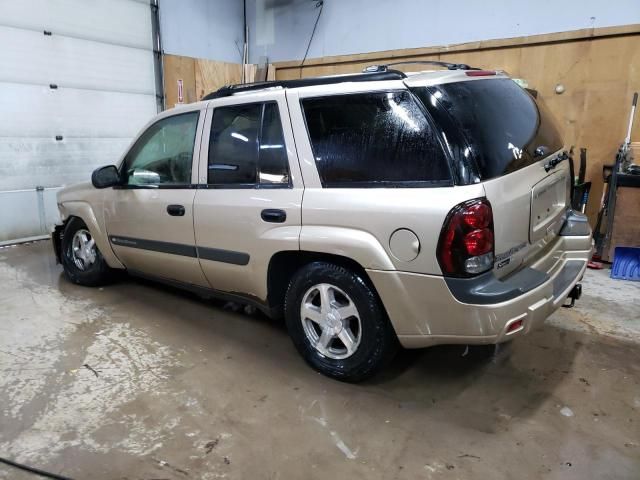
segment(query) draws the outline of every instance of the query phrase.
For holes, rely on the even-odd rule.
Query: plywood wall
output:
[[[195,59],[195,72],[196,91],[199,100],[207,94],[218,89],[222,86],[241,83],[242,78],[242,64],[230,63],[200,59]]]
[[[227,85],[238,84],[242,82],[242,72],[243,68],[241,64],[224,62],[173,55],[164,55],[164,74],[165,100],[166,108],[171,108],[180,103],[192,103],[200,100],[209,93]],[[258,66],[254,64],[245,65],[245,83],[255,82]],[[267,71],[267,80],[275,80],[275,68],[269,64]],[[182,102],[179,101],[178,88],[178,81],[182,81],[183,89],[183,97]]]
[[[191,103],[197,101],[195,77],[195,58],[172,55],[163,55],[165,101],[165,108],[171,108],[180,103],[178,96],[178,82],[181,81],[183,85],[183,96],[182,103]]]
[[[403,60],[437,60],[466,63],[474,66],[505,70],[515,77],[527,80],[530,87],[537,90],[556,118],[567,146],[575,145],[577,153],[580,147],[588,148],[588,164],[587,179],[594,183],[587,210],[592,222],[598,211],[603,186],[602,177],[602,164],[613,163],[617,149],[625,136],[633,91],[640,91],[640,25],[632,25],[623,27],[596,29],[444,47],[404,50],[307,60],[302,70],[297,62],[276,63],[276,79],[286,79],[343,73],[358,72],[368,65]],[[632,140],[640,140],[640,114],[633,130]],[[564,85],[566,91],[562,95],[555,94],[555,86],[560,83]],[[409,71],[422,69],[414,65],[397,68]]]
[[[190,103],[198,101],[205,95],[225,85],[241,83],[242,73],[242,64],[231,63],[173,55],[163,55],[164,75],[165,101],[166,108],[171,108],[180,103]],[[182,102],[179,101],[178,88],[178,81],[182,81],[183,89],[183,95]]]

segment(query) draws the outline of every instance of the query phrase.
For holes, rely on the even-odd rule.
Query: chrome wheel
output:
[[[78,269],[84,271],[96,262],[96,251],[95,242],[88,230],[84,229],[80,229],[75,232],[72,240],[71,251],[72,260]]]
[[[300,316],[306,337],[319,353],[329,358],[338,360],[347,358],[354,354],[359,346],[362,335],[360,316],[354,303],[346,293],[334,285],[323,283],[311,287],[304,295],[301,305]]]

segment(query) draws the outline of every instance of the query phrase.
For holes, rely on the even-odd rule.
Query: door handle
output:
[[[166,209],[168,214],[172,216],[184,216],[185,212],[185,207],[182,205],[177,205],[173,204],[175,205],[168,205]]]
[[[266,222],[279,223],[284,223],[286,220],[286,211],[279,209],[266,209],[261,211],[261,216],[262,220]]]

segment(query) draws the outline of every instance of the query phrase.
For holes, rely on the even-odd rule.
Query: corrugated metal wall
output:
[[[61,186],[89,180],[93,168],[116,162],[135,134],[157,111],[152,30],[152,14],[149,2],[130,0],[0,0],[0,141],[0,242],[46,233],[56,218],[55,191]]]

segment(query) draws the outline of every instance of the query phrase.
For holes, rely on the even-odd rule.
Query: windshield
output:
[[[475,161],[480,178],[484,180],[505,175],[530,165],[545,158],[562,148],[563,142],[550,115],[543,106],[535,101],[532,96],[510,79],[487,79],[448,83],[434,86],[417,88],[414,90],[435,118],[446,116],[462,132],[467,147],[464,151],[465,156],[472,157]]]

